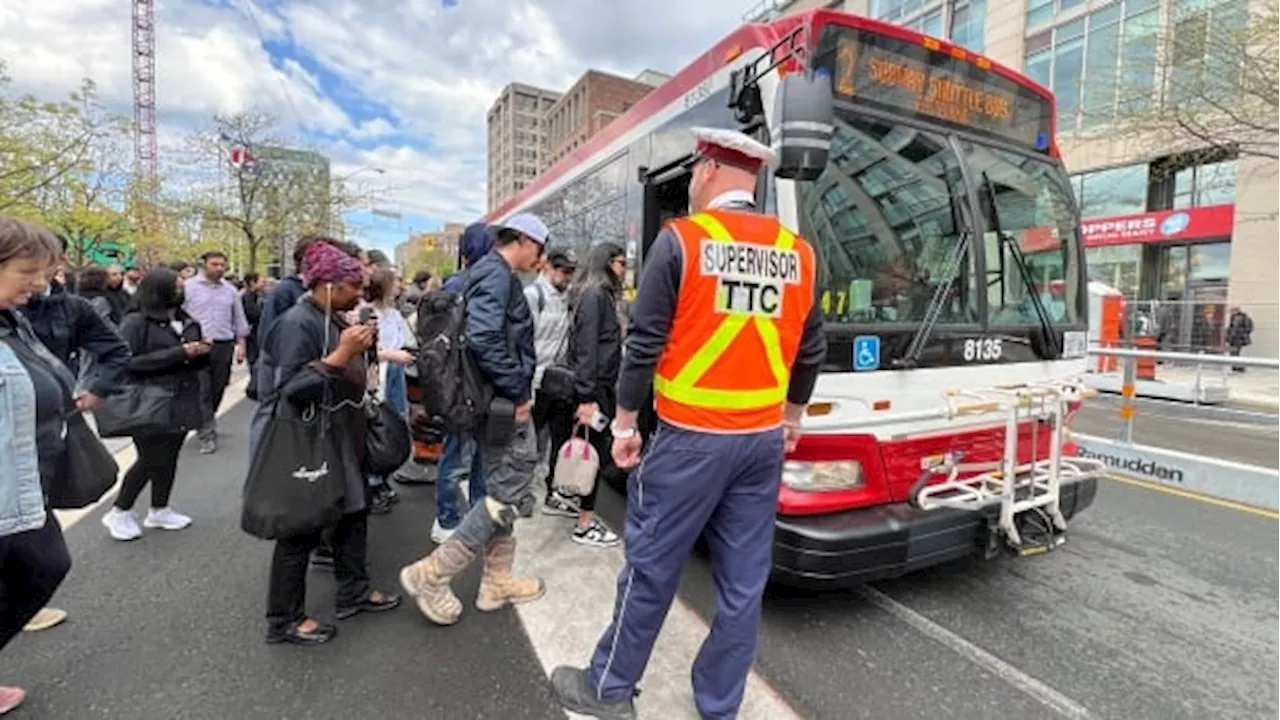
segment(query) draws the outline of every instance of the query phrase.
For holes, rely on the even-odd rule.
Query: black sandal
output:
[[[299,627],[301,622],[290,624],[283,628],[275,628],[269,629],[265,639],[268,644],[286,643],[305,646],[323,644],[334,638],[338,633],[338,628],[332,624],[317,623],[317,627],[310,631],[301,631]]]
[[[339,620],[345,620],[363,612],[376,613],[388,611],[399,607],[402,601],[401,595],[394,593],[379,592],[382,597],[378,600],[373,600],[373,590],[363,600],[353,606],[337,607],[335,617]]]

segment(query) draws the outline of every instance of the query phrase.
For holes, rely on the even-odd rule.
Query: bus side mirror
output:
[[[815,181],[825,169],[829,158],[834,116],[832,85],[827,75],[819,74],[809,77],[795,72],[782,78],[775,97],[774,117],[775,123],[770,135],[776,155],[774,174],[779,179]]]

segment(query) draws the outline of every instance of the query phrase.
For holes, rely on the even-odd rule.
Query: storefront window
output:
[[[1187,285],[1186,271],[1187,261],[1187,248],[1183,246],[1166,248],[1161,279],[1161,299],[1182,299]]]
[[[1233,203],[1236,195],[1236,160],[1227,160],[1221,162],[1184,168],[1175,174],[1173,209],[1183,209],[1189,207]]]
[[[1190,247],[1190,264],[1188,273],[1190,281],[1225,281],[1229,278],[1230,258],[1230,243],[1214,243],[1210,244],[1196,245]]]
[[[1145,163],[1082,174],[1081,180],[1080,201],[1082,218],[1091,218],[1144,213],[1147,209],[1148,179],[1149,168]]]
[[[1138,298],[1141,284],[1142,246],[1134,244],[1088,248],[1086,254],[1089,277],[1091,281],[1102,283],[1116,289],[1128,298]]]

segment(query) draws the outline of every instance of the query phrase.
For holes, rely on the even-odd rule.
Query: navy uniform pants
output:
[[[716,614],[691,671],[696,705],[703,718],[733,718],[737,715],[755,653],[763,592],[771,570],[773,537],[784,445],[782,429],[739,435],[715,435],[680,429],[663,423],[659,427],[645,458],[629,480],[625,540],[626,563],[618,578],[613,620],[597,644],[587,676],[601,699],[617,701],[630,698],[645,669],[661,627],[674,597],[685,562],[698,537],[705,534],[709,547],[716,598]]]

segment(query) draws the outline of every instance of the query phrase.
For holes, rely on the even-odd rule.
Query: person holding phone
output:
[[[608,473],[618,472],[611,461],[612,437],[607,428],[616,410],[616,385],[621,364],[622,328],[620,313],[626,258],[624,249],[610,241],[593,246],[588,254],[579,279],[570,294],[572,325],[570,332],[569,357],[574,371],[577,405],[575,415],[578,427],[585,428],[588,439],[600,456],[600,467],[592,492],[579,500],[579,514],[571,537],[575,543],[596,547],[612,547],[620,542],[618,534],[603,523],[594,512],[600,484]]]
[[[307,294],[267,329],[262,346],[263,377],[274,381],[261,387],[261,400],[250,431],[250,457],[255,457],[267,423],[279,402],[288,402],[298,409],[313,408],[328,415],[328,435],[345,487],[341,518],[327,530],[277,539],[271,564],[267,608],[267,642],[310,646],[328,642],[337,636],[337,628],[306,613],[307,570],[312,552],[326,543],[331,547],[336,582],[335,617],[341,621],[365,613],[382,613],[400,606],[400,595],[372,588],[367,564],[369,491],[363,467],[365,449],[366,417],[362,404],[367,388],[367,355],[376,342],[377,330],[370,324],[348,324],[349,311],[355,309],[364,290],[362,262],[334,244],[323,240],[312,243],[303,255],[302,276],[306,278]]]
[[[104,515],[102,522],[112,538],[121,541],[135,540],[143,535],[143,527],[175,531],[187,528],[193,519],[174,510],[170,503],[180,453],[188,431],[201,428],[203,420],[200,373],[207,370],[212,344],[202,338],[202,326],[183,310],[184,288],[179,274],[166,268],[156,268],[142,280],[135,295],[136,311],[126,316],[119,331],[133,354],[128,365],[131,382],[165,387],[172,391],[171,429],[162,433],[133,437],[138,459],[124,476],[119,494],[111,510]],[[150,510],[140,526],[132,510],[136,500],[148,483],[152,486]]]

